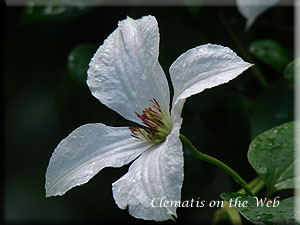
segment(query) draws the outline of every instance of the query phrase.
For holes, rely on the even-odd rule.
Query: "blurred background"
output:
[[[21,223],[102,222],[121,223],[137,221],[124,210],[119,209],[112,196],[111,184],[127,172],[128,166],[120,168],[106,168],[85,185],[74,188],[61,197],[45,198],[44,184],[47,165],[53,151],[59,142],[77,127],[87,123],[99,122],[112,126],[127,126],[131,124],[92,96],[85,82],[89,61],[97,49],[117,26],[118,22],[129,16],[136,19],[149,14],[156,17],[160,31],[160,55],[159,60],[168,77],[168,69],[174,60],[185,51],[202,44],[211,43],[228,46],[246,61],[254,63],[253,67],[231,82],[204,92],[188,99],[183,110],[184,121],[181,133],[188,137],[199,150],[220,159],[232,167],[248,182],[256,176],[247,159],[247,150],[252,139],[261,132],[293,119],[294,92],[293,73],[289,63],[293,61],[294,34],[293,7],[274,7],[259,17],[250,29],[245,30],[245,20],[239,13],[236,7],[208,7],[204,6],[160,7],[88,7],[53,6],[49,5],[37,7],[30,5],[22,7],[5,7],[3,16],[4,20],[5,41],[4,52],[5,148],[4,218],[7,223]],[[221,170],[196,159],[185,149],[185,177],[182,193],[182,200],[198,199],[207,201],[220,199],[219,194],[226,191],[237,191],[240,187]],[[178,222],[201,223],[211,223],[216,208],[178,208]],[[137,220],[141,223],[152,223],[142,220]]]

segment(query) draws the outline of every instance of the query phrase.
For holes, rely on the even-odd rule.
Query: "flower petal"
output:
[[[258,0],[237,0],[237,6],[239,11],[247,20],[246,28],[248,28],[255,22],[256,18],[268,9],[276,4],[279,0],[262,0],[264,1]]]
[[[186,98],[201,92],[206,89],[214,87],[232,80],[252,65],[244,61],[239,57],[229,48],[218,45],[206,44],[189,50],[183,54],[171,65],[170,70],[171,79],[174,87],[174,94],[172,108],[172,113],[173,122],[179,121],[182,108]]]
[[[127,119],[138,123],[142,124],[140,120],[136,117],[135,112],[141,113],[146,108],[152,105],[149,99],[155,98],[159,103],[165,113],[169,113],[169,89],[167,80],[163,71],[158,61],[159,45],[159,35],[157,22],[155,17],[149,16],[136,20],[129,18],[120,22],[118,28],[105,40],[103,45],[98,49],[91,62],[88,72],[88,78],[87,83],[93,95],[105,105],[114,110]]]
[[[100,123],[94,124],[87,124],[80,127],[75,130],[67,137],[61,141],[53,153],[48,166],[46,174],[46,181],[45,188],[47,197],[51,196],[62,195],[70,189],[76,186],[86,183],[104,167],[120,167],[132,161],[152,145],[148,142],[139,140],[130,136],[131,134],[130,130],[125,127],[110,127]]]
[[[180,123],[173,126],[173,130],[163,143],[154,146],[150,149],[144,152],[130,167],[128,173],[122,177],[113,184],[113,195],[116,202],[121,209],[125,209],[128,205],[130,214],[135,217],[147,220],[164,221],[164,220],[173,219],[172,215],[176,217],[176,204],[168,207],[159,207],[161,198],[164,201],[180,201],[181,197],[181,190],[183,179],[183,156],[182,145],[179,138]]]

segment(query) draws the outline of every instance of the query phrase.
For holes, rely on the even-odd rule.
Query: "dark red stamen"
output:
[[[135,113],[139,119],[140,118],[145,125],[146,127],[144,128],[140,128],[132,127],[128,128],[131,130],[133,138],[134,137],[140,139],[143,137],[146,139],[154,141],[156,140],[159,134],[158,130],[158,126],[163,126],[164,124],[162,121],[163,118],[162,113],[160,106],[157,101],[153,98],[154,99],[149,99],[152,104],[153,104],[153,108],[149,107],[143,110],[142,115],[137,112],[135,112]]]

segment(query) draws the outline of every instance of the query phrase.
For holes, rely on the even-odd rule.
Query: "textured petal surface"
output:
[[[179,138],[179,134],[180,124],[174,125],[171,133],[162,144],[154,146],[142,154],[130,167],[128,173],[114,183],[113,184],[113,195],[116,202],[121,209],[125,209],[128,205],[129,209],[129,213],[134,217],[149,220],[164,221],[172,218],[171,215],[176,216],[176,210],[177,206],[173,205],[169,207],[157,207],[161,199],[164,201],[179,201],[181,197],[181,190],[183,179],[183,156],[182,145]]]
[[[174,87],[174,94],[172,108],[172,114],[173,122],[179,121],[182,108],[186,98],[190,96],[201,92],[206,89],[214,87],[228,82],[236,77],[252,65],[244,61],[239,57],[229,48],[218,45],[206,44],[189,50],[183,54],[171,65],[170,70],[171,79]]]
[[[136,20],[129,18],[120,22],[118,28],[105,40],[103,45],[98,49],[91,62],[88,72],[88,78],[87,83],[93,95],[104,104],[114,110],[127,119],[141,124],[141,122],[136,116],[134,112],[140,113],[147,107],[151,106],[149,99],[155,98],[159,103],[165,112],[169,114],[169,89],[166,77],[158,61],[159,45],[159,34],[157,22],[155,17],[149,16]]]
[[[46,182],[45,186],[46,192],[46,197],[51,196],[62,195],[72,187],[86,183],[104,167],[120,167],[132,161],[151,146],[150,142],[141,141],[130,136],[131,133],[129,129],[125,127],[110,127],[100,123],[96,124],[87,124],[80,127],[73,131],[69,136],[62,140],[53,153],[48,166],[46,174]]]
[[[247,19],[247,23],[246,27],[248,28],[255,22],[256,18],[264,12],[269,8],[275,5],[280,0],[237,0],[237,6],[240,13]]]

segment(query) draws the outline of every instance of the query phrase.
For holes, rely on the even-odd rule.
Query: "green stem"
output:
[[[224,170],[238,183],[239,183],[248,195],[253,196],[253,195],[249,188],[248,189],[248,185],[235,171],[225,164],[217,159],[205,154],[198,151],[193,145],[184,135],[180,134],[180,139],[185,146],[198,158],[202,160],[210,163],[215,165]]]
[[[252,193],[255,195],[264,187],[264,183],[262,179],[258,176],[248,183],[248,186]],[[244,189],[241,189],[236,192],[242,194],[246,193],[245,192]]]
[[[219,13],[218,15],[220,21],[223,25],[228,34],[231,38],[233,42],[236,46],[245,60],[249,62],[253,61],[251,56],[249,55],[247,50],[246,50],[241,42],[237,36],[234,31],[230,26],[227,21],[224,17],[223,14]],[[264,77],[261,71],[258,66],[254,66],[252,70],[254,74],[257,78],[262,86],[266,88],[270,85],[268,83],[267,81]]]
[[[255,195],[260,192],[260,191],[264,186],[265,185],[263,181],[261,180],[255,185],[256,186],[251,189],[254,195]]]
[[[274,190],[270,189],[266,191],[268,192],[265,193],[265,198],[270,199],[273,194],[273,191]]]

